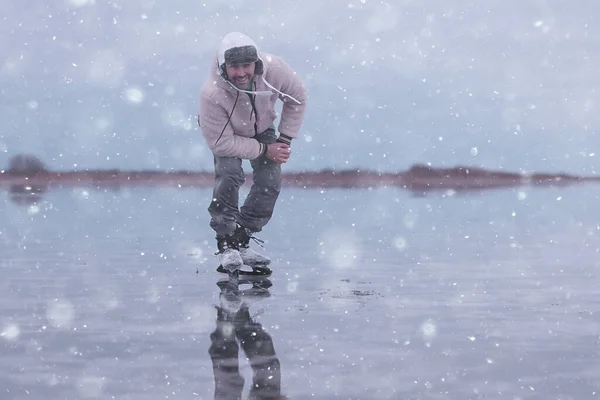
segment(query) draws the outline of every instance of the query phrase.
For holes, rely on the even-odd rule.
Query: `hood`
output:
[[[271,91],[258,91],[244,90],[240,89],[226,78],[225,69],[225,65],[226,53],[231,50],[238,49],[243,49],[249,47],[253,48],[254,52],[256,55],[256,66],[255,77],[259,75],[267,87],[285,97],[289,98],[298,104],[301,104],[301,102],[289,95],[278,90],[269,83],[265,78],[266,71],[267,67],[259,52],[258,47],[252,39],[240,32],[230,32],[223,37],[217,51],[217,74],[221,76],[231,87],[240,92],[258,95],[267,95],[269,96],[273,94]]]
[[[219,66],[225,65],[225,53],[236,48],[241,49],[248,47],[252,47],[256,56],[257,60],[252,61],[262,61],[258,52],[258,48],[256,44],[252,39],[245,35],[239,32],[231,32],[224,36],[220,43],[218,48],[217,59]]]

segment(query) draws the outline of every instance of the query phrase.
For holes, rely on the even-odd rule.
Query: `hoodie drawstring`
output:
[[[261,74],[261,78],[267,87],[285,97],[289,98],[295,102],[300,105],[302,104],[300,101],[289,95],[280,91],[274,87],[265,79],[264,74]],[[243,92],[248,94],[263,95],[269,95],[274,94],[270,91],[255,91],[257,90],[252,91],[240,89],[231,82],[227,80],[231,87],[239,92]]]
[[[262,79],[266,86],[280,94],[285,97],[287,97],[291,99],[298,104],[301,105],[301,102],[296,99],[290,95],[289,95],[278,90],[269,83],[264,77],[264,75],[261,75]]]
[[[236,95],[236,100],[235,98],[234,104],[231,111],[228,116],[228,119],[221,132],[219,136],[214,145],[215,147],[221,138],[228,124],[229,124],[237,103],[239,96],[239,91]]]

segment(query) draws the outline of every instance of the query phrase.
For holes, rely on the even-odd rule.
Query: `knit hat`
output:
[[[249,63],[258,61],[258,56],[257,51],[255,46],[249,45],[243,46],[230,48],[224,51],[224,61],[226,65],[232,65]]]
[[[233,65],[253,62],[257,63],[255,74],[262,74],[262,61],[258,53],[258,49],[254,41],[247,36],[239,32],[231,32],[224,36],[219,46],[217,57],[219,72],[220,76],[225,76],[225,65]]]

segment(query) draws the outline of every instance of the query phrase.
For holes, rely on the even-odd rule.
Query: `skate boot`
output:
[[[249,245],[250,239],[254,240],[259,244],[263,242],[261,240],[251,236],[251,232],[244,228],[238,225],[236,229],[233,234],[234,235],[239,246],[239,253],[244,265],[253,266],[266,266],[270,264],[271,260],[266,256],[258,253],[250,248]]]
[[[243,261],[241,257],[237,240],[231,235],[227,235],[225,236],[217,236],[217,242],[218,252],[216,253],[219,257],[219,261],[224,270],[231,274],[236,274],[243,264]]]

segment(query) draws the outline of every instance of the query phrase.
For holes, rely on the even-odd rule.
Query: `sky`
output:
[[[212,157],[196,124],[200,88],[207,78],[219,40],[229,31],[241,31],[254,38],[261,50],[282,56],[306,82],[309,96],[305,121],[285,171],[357,168],[400,172],[419,162],[441,167],[464,165],[528,172],[533,170],[585,174],[595,174],[600,116],[596,108],[599,101],[600,30],[596,16],[600,14],[600,3],[590,0],[571,2],[559,0],[533,1],[426,0],[297,2],[285,0],[257,2],[241,0],[194,2],[181,0],[153,1],[51,0],[30,6],[18,0],[5,0],[0,6],[0,169],[16,154],[24,153],[37,156],[53,170],[105,168],[180,170],[212,170]]]

